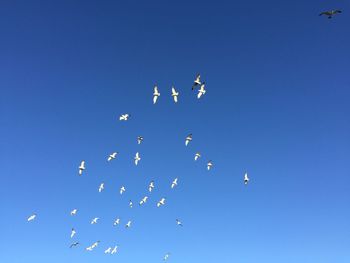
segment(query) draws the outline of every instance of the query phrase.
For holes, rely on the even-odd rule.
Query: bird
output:
[[[75,242],[71,244],[70,247],[71,248],[76,246],[80,244],[79,242]]]
[[[159,207],[165,205],[165,198],[163,198],[157,203],[157,207]]]
[[[213,164],[211,160],[209,162],[208,160],[207,166],[207,170],[210,170],[212,168]]]
[[[192,141],[192,134],[190,134],[186,137],[185,142],[186,147],[189,143],[190,142]]]
[[[34,212],[34,214],[30,215],[27,219],[28,222],[33,221],[36,217],[37,216]]]
[[[144,196],[146,197],[143,197],[139,203],[139,205],[142,205],[146,203],[148,198],[148,196]]]
[[[91,251],[96,247],[97,247],[100,242],[101,241],[97,241],[95,242],[90,246],[86,248],[86,250]]]
[[[137,139],[138,144],[141,144],[144,139],[142,136],[138,136]]]
[[[104,183],[101,183],[98,190],[100,194],[104,189]]]
[[[197,161],[201,156],[201,155],[198,151],[195,155],[194,160]]]
[[[124,186],[123,185],[120,189],[120,194],[122,195],[126,190]]]
[[[130,228],[131,227],[131,223],[133,223],[129,220],[125,226],[125,228]]]
[[[245,173],[244,178],[244,184],[247,185],[248,184],[250,179],[249,178],[247,173]]]
[[[175,103],[179,102],[178,101],[179,92],[176,91],[174,86],[173,88],[172,86],[172,96],[174,100]]]
[[[81,161],[81,163],[79,167],[79,175],[81,176],[83,172],[85,169],[85,161],[83,161],[85,160]]]
[[[70,213],[71,216],[75,216],[77,212],[77,209],[73,209]]]
[[[113,224],[115,226],[119,225],[120,223],[120,218],[116,218]]]
[[[135,165],[138,165],[138,163],[141,159],[140,154],[139,156],[139,152],[138,151],[135,155],[134,160]]]
[[[152,192],[154,188],[154,181],[151,181],[149,185],[149,189],[148,187],[149,192]]]
[[[71,229],[71,233],[70,237],[73,238],[73,237],[76,233],[75,229],[73,228]]]
[[[117,154],[119,153],[117,152],[113,152],[113,153],[109,155],[107,161],[108,159],[108,163],[109,162],[114,159],[115,159]]]
[[[97,224],[97,222],[99,218],[98,217],[94,217],[96,218],[92,219],[91,224]]]
[[[330,11],[325,11],[320,13],[319,16],[320,16],[324,15],[328,17],[328,19],[331,19],[334,15],[342,13],[342,11],[340,10],[328,10]]]
[[[106,254],[112,253],[111,252],[112,248],[110,247],[109,247],[103,252]]]
[[[178,219],[176,219],[176,224],[179,226],[183,226],[181,221]]]
[[[176,187],[177,185],[178,178],[175,178],[172,183],[171,186],[172,189]]]
[[[118,246],[115,246],[111,252],[111,254],[113,254],[117,253],[117,250]]]
[[[192,86],[192,90],[195,90],[193,89],[199,85],[201,85],[201,79],[200,81],[201,76],[202,75],[198,74],[197,75]]]
[[[133,203],[130,199],[129,201],[129,205],[131,209],[133,207]]]
[[[156,86],[154,86],[153,100],[153,104],[156,104],[157,100],[160,95],[159,90],[158,92],[158,87]]]
[[[169,260],[168,259],[170,255],[170,253],[168,253],[164,256],[163,261]]]
[[[197,98],[200,99],[202,95],[204,95],[206,92],[205,88],[205,84],[204,81],[201,85],[199,91],[198,89],[198,93]]]
[[[127,121],[129,119],[130,115],[131,114],[122,114],[119,118],[120,121]]]

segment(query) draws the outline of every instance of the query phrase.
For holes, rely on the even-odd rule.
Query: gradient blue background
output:
[[[0,113],[1,213],[0,262],[160,262],[167,251],[172,253],[169,262],[220,262],[263,263],[296,262],[341,263],[350,262],[350,181],[349,176],[350,136],[350,30],[350,4],[346,1],[214,1],[210,3],[200,1],[16,1],[3,0],[0,4]],[[191,84],[198,71],[207,83],[207,94],[199,101],[191,91]],[[153,179],[156,183],[156,188],[145,207],[129,209],[128,200],[139,201],[147,191],[148,182]],[[331,20],[318,16],[319,12],[339,7],[345,12]],[[81,247],[69,250],[71,226],[76,228]],[[161,95],[157,106],[152,104],[152,89],[157,82]],[[170,95],[171,84],[180,91],[179,103],[175,106]],[[119,253],[113,256],[103,254],[104,248],[119,244]],[[84,158],[87,169],[83,177],[77,177],[77,167]],[[120,156],[110,164],[106,162],[107,154],[119,150]],[[86,252],[85,247],[100,239],[101,245],[93,252]],[[128,123],[117,121],[119,115],[128,112],[133,116]],[[167,205],[157,210],[155,202],[162,196],[167,197]],[[133,157],[136,151],[140,151],[142,159],[138,167],[133,166]],[[242,184],[245,170],[250,174],[251,183],[247,188]],[[189,147],[184,147],[184,139],[188,133],[193,133],[193,141]],[[116,216],[121,216],[122,226],[113,229],[112,223]],[[179,187],[171,192],[170,182],[179,176]],[[209,173],[204,164],[211,158],[215,167]],[[36,221],[28,223],[26,218],[35,211],[38,215]],[[192,156],[199,150],[204,157],[195,163]],[[99,195],[97,190],[100,182],[105,182],[105,191]],[[96,216],[101,218],[99,224],[91,226],[89,221]],[[132,229],[125,230],[124,225],[128,219],[133,220]],[[127,186],[127,192],[121,197],[118,192],[121,185]],[[68,214],[74,207],[80,210],[74,219]],[[137,134],[146,138],[141,146],[136,143]],[[181,218],[184,228],[176,227],[175,218]]]

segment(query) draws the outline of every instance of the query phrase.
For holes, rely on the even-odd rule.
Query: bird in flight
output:
[[[154,188],[154,181],[151,181],[149,185],[149,189],[148,187],[149,192],[152,192]]]
[[[106,254],[110,254],[112,249],[113,248],[109,247],[103,252]]]
[[[30,215],[27,219],[28,222],[33,221],[36,217],[38,215],[35,214],[31,214],[33,215]]]
[[[133,207],[133,203],[132,200],[129,200],[129,207],[132,208]]]
[[[141,144],[144,139],[142,136],[138,136],[137,139],[138,144]]]
[[[178,178],[175,178],[172,183],[171,186],[172,189],[176,187],[177,185]]]
[[[100,242],[101,241],[97,241],[95,242],[90,246],[86,248],[87,251],[91,251],[95,248],[97,247]]]
[[[75,229],[73,227],[71,230],[71,233],[70,237],[73,238],[76,233]]]
[[[176,224],[179,226],[183,226],[181,221],[178,219],[176,219]]]
[[[97,222],[99,218],[98,217],[94,217],[96,218],[92,219],[91,224],[97,224]]]
[[[146,197],[143,197],[139,203],[139,205],[142,205],[146,203],[148,198],[148,196],[144,196]]]
[[[156,86],[154,87],[153,100],[153,104],[156,104],[157,100],[160,95],[159,90],[158,92],[158,87]]]
[[[207,163],[207,170],[210,170],[212,168],[213,164],[211,160]]]
[[[248,184],[250,179],[249,178],[247,173],[245,173],[244,178],[244,184],[247,185]]]
[[[157,203],[157,207],[159,207],[165,205],[165,198],[163,198]]]
[[[125,226],[126,228],[130,228],[131,227],[131,223],[132,223],[130,219]]]
[[[124,186],[123,185],[120,189],[120,194],[122,195],[126,190]]]
[[[73,209],[70,213],[71,216],[75,216],[77,212],[77,209]]]
[[[173,88],[172,86],[172,96],[174,100],[175,103],[179,102],[178,101],[179,92],[176,91],[174,86]]]
[[[135,165],[138,165],[138,163],[141,159],[140,154],[139,156],[139,152],[138,151],[135,155],[134,160]]]
[[[98,190],[100,194],[104,189],[104,183],[101,183]]]
[[[117,154],[119,153],[117,152],[113,152],[113,153],[109,155],[107,161],[108,159],[108,163],[109,162],[114,159],[115,159]]]
[[[197,75],[192,86],[192,90],[194,90],[194,88],[200,85],[201,85],[201,81],[200,78],[201,78],[200,74],[197,74]]]
[[[163,261],[167,261],[169,259],[170,253],[168,253],[164,256]]]
[[[194,160],[197,161],[201,156],[201,155],[198,151],[195,155]]]
[[[192,134],[190,134],[186,137],[185,142],[186,147],[189,143],[190,142],[192,141]]]
[[[330,11],[325,11],[320,13],[319,16],[320,16],[324,15],[328,17],[328,19],[331,19],[334,15],[342,13],[342,11],[340,10],[328,10]]]
[[[117,250],[118,246],[115,246],[111,252],[111,254],[113,254],[117,253]]]
[[[71,244],[70,247],[71,248],[79,245],[79,242],[75,242]]]
[[[116,218],[113,224],[115,226],[119,225],[120,223],[120,218]]]
[[[120,121],[127,121],[129,119],[130,115],[128,114],[122,114],[119,118]]]
[[[198,93],[197,98],[200,99],[202,95],[204,95],[206,92],[205,88],[205,84],[204,81],[201,85],[199,91],[198,89]]]
[[[79,167],[79,175],[81,176],[83,172],[85,169],[85,161],[83,161],[85,160],[81,161],[81,163]]]

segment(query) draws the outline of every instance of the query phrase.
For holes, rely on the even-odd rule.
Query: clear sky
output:
[[[3,0],[0,4],[0,139],[1,214],[0,262],[16,263],[27,262],[161,262],[166,252],[171,252],[170,262],[311,263],[350,263],[350,98],[350,5],[348,1],[257,1],[89,1],[17,1]],[[192,81],[199,71],[206,82],[207,93],[199,101],[191,90]],[[156,189],[144,207],[128,208],[129,198],[136,203],[146,194],[150,180],[155,180]],[[322,11],[339,7],[344,12],[331,20],[317,15]],[[82,245],[70,250],[70,231],[73,226],[78,231],[75,240]],[[172,84],[180,91],[179,103],[175,106],[170,95]],[[157,104],[152,104],[153,86],[157,82],[161,95]],[[119,252],[115,255],[104,255],[105,248],[119,244]],[[86,160],[86,171],[82,177],[78,177],[78,167],[82,159]],[[92,252],[86,252],[85,247],[100,239],[100,246]],[[112,163],[107,163],[106,158],[113,150],[121,153]],[[143,158],[137,168],[133,163],[133,157],[138,150]],[[129,122],[118,122],[121,113],[131,113]],[[186,148],[183,141],[189,133],[193,133],[193,142]],[[155,204],[163,196],[167,198],[166,206],[157,209]],[[179,177],[179,186],[174,190],[170,189],[171,180]],[[243,174],[247,171],[251,180],[248,186],[243,185]],[[28,223],[26,218],[33,213],[38,213],[36,221]],[[211,159],[215,165],[211,171],[206,171],[206,162]],[[135,138],[139,135],[145,136],[144,143],[138,146]],[[202,158],[196,163],[193,158],[196,151],[202,152]],[[121,226],[113,227],[113,218],[121,217]],[[128,231],[123,227],[129,218],[134,222]],[[100,222],[92,227],[89,220],[100,216]],[[128,189],[122,197],[118,192],[122,184]],[[98,194],[98,185],[105,182],[105,191]],[[78,215],[73,218],[68,213],[78,207]],[[179,228],[174,221],[180,217],[184,226]]]

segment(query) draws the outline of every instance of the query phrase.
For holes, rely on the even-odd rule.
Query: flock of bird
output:
[[[193,82],[192,89],[193,90],[197,89],[197,98],[199,99],[206,94],[205,86],[205,82],[202,82],[200,74],[197,74]],[[319,13],[319,16],[325,16],[329,19],[338,14],[343,12],[340,10],[330,10]],[[173,86],[171,89],[171,95],[175,103],[178,103],[180,93]],[[116,245],[112,247],[110,246],[104,250],[104,254],[116,254],[118,250],[118,246]],[[153,104],[156,104],[160,95],[157,85],[155,85],[153,95]],[[84,159],[80,164],[78,171],[79,176],[82,176],[86,168]],[[96,241],[87,247],[86,246],[86,251],[92,251],[99,245],[100,241]],[[119,153],[118,152],[114,152],[108,155],[107,159],[108,163],[115,159]],[[134,159],[134,164],[137,166],[141,160],[141,156],[139,152],[136,152]],[[131,115],[127,113],[120,115],[119,120],[121,121],[128,121]],[[189,134],[185,139],[185,146],[188,146],[193,139],[192,134]],[[163,196],[156,204],[158,208],[165,205],[166,200]],[[170,187],[173,189],[178,186],[178,178],[175,178],[171,183]],[[154,181],[151,181],[148,186],[148,192],[151,193],[155,187]],[[148,201],[148,197],[146,194],[139,202],[140,207]],[[34,221],[37,217],[36,212],[27,218],[28,222]],[[245,172],[243,181],[246,186],[250,180],[247,172],[246,174]],[[213,163],[210,159],[206,165],[208,171],[212,169]],[[70,238],[73,239],[77,232],[73,227],[71,230]],[[99,218],[97,216],[90,221],[91,225],[98,223]],[[117,226],[121,223],[120,218],[116,218],[113,223],[113,226]],[[137,143],[140,144],[145,140],[142,136],[137,136]],[[101,183],[98,188],[98,192],[101,193],[104,189],[104,183]],[[119,190],[121,196],[126,190],[126,186],[121,186]],[[79,209],[73,209],[70,213],[71,216],[76,216]],[[201,158],[201,154],[197,152],[194,157],[194,162]],[[166,253],[163,258],[164,262],[170,258],[170,253]],[[78,246],[80,242],[74,242],[68,247],[72,248]],[[129,219],[125,225],[125,228],[130,228],[132,223]],[[176,219],[176,224],[182,227],[183,225],[179,219]],[[129,206],[133,208],[133,202],[129,199]]]

